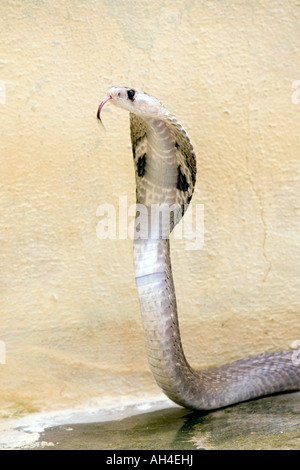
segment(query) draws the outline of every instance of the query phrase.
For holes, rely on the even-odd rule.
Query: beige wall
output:
[[[299,206],[300,186],[300,108],[293,82],[300,79],[300,9],[297,1],[158,1],[67,0],[63,1],[14,0],[0,3],[0,33],[1,203],[0,340],[6,345],[6,364],[0,364],[0,407],[2,416],[70,406],[94,399],[100,406],[161,395],[148,370],[133,271],[131,240],[99,240],[96,235],[98,205],[111,202],[117,206],[119,196],[127,196],[129,205],[134,202],[135,192],[127,113],[107,105],[103,112],[105,131],[96,120],[97,107],[111,85],[122,84],[145,90],[159,98],[187,129],[194,144],[198,159],[198,179],[194,203],[205,205],[205,244],[202,250],[186,251],[182,240],[172,243],[172,257],[184,347],[190,362],[196,367],[218,364],[256,353],[290,347],[292,342],[299,339],[300,288]]]

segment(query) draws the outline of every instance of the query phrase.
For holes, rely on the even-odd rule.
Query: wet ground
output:
[[[172,407],[143,413],[117,420],[82,424],[69,424],[48,428],[41,433],[35,448],[51,450],[75,449],[80,450],[192,450],[199,449],[232,450],[269,450],[273,449],[288,450],[300,450],[300,392],[268,397],[243,403],[224,409],[206,413],[196,413],[177,407]]]

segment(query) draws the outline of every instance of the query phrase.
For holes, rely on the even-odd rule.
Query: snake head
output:
[[[149,119],[153,118],[162,119],[169,114],[160,101],[159,101],[154,97],[142,91],[138,91],[127,87],[119,86],[114,86],[108,90],[107,96],[101,103],[98,109],[97,117],[101,122],[100,114],[104,104],[111,99],[111,103],[130,112],[138,115],[144,119]]]

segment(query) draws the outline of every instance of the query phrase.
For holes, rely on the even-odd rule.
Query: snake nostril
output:
[[[121,95],[120,91],[118,94],[118,97],[122,96]]]

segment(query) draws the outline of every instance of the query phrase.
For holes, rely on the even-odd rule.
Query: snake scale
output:
[[[266,395],[300,389],[300,365],[293,358],[293,350],[262,354],[204,370],[194,370],[186,360],[181,343],[170,255],[169,234],[183,215],[192,197],[196,179],[196,159],[193,147],[186,131],[177,120],[163,105],[160,101],[144,92],[121,86],[109,88],[107,96],[99,106],[97,116],[101,121],[100,112],[107,101],[130,112],[130,129],[136,179],[136,198],[137,206],[134,245],[134,259],[136,282],[146,340],[148,359],[154,378],[163,391],[172,401],[186,408],[200,410],[211,410]],[[169,217],[151,217],[151,208],[158,207],[169,208]]]

